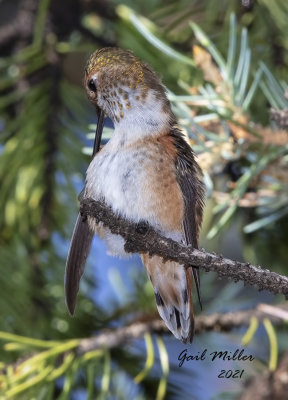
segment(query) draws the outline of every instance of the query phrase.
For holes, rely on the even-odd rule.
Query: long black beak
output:
[[[99,108],[98,109],[98,118],[97,125],[94,142],[92,158],[93,158],[98,151],[99,151],[101,140],[104,124],[104,120],[105,114],[104,116],[104,111]]]

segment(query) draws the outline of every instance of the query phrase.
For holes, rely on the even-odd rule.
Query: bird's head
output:
[[[165,89],[159,77],[151,68],[141,61],[130,51],[118,48],[110,48],[99,49],[91,55],[87,63],[85,71],[85,88],[89,99],[96,108],[112,119],[115,126],[121,124],[125,128],[137,125],[144,131],[148,129],[160,129],[161,125],[169,123],[173,118],[170,104],[167,98]]]

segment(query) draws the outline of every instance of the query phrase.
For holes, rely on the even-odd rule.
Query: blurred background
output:
[[[77,354],[79,339],[99,334],[109,328],[117,329],[139,321],[149,321],[157,318],[154,295],[138,256],[125,260],[108,257],[103,243],[96,238],[81,284],[75,318],[69,317],[65,306],[63,282],[66,256],[79,207],[77,196],[83,187],[95,130],[96,116],[82,86],[84,67],[90,53],[103,46],[117,46],[130,49],[161,75],[181,127],[189,137],[203,170],[207,191],[205,216],[200,243],[207,251],[214,251],[230,258],[262,266],[287,276],[288,196],[288,95],[287,90],[288,42],[288,4],[286,0],[224,0],[220,2],[211,0],[123,0],[0,0],[0,7],[0,272],[0,393],[3,399],[225,399],[238,399],[245,391],[244,383],[276,367],[287,350],[287,323],[271,324],[248,318],[243,326],[223,332],[213,330],[197,334],[192,345],[187,347],[167,333],[151,332],[140,338],[123,342],[109,350],[102,348]],[[197,315],[253,310],[260,302],[281,308],[286,299],[244,285],[219,279],[214,273],[201,273],[203,312],[196,307]],[[187,362],[179,369],[178,355],[186,348],[190,354],[242,348],[256,359],[252,362],[212,360]],[[245,371],[241,379],[217,378],[222,369]],[[112,133],[109,122],[103,137],[104,143]]]

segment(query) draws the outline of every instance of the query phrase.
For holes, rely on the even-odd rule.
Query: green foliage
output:
[[[64,375],[65,379],[59,400],[68,399],[71,393],[79,384],[79,373],[86,373],[87,399],[94,399],[96,392],[99,399],[107,398],[112,387],[111,382],[115,377],[115,371],[112,367],[111,352],[106,348],[86,351],[82,354],[77,354],[77,349],[81,348],[82,340],[74,339],[63,341],[44,341],[16,335],[0,331],[0,339],[5,341],[4,349],[8,352],[21,352],[23,358],[15,365],[0,364],[0,367],[5,369],[5,373],[1,376],[0,383],[1,390],[5,395],[5,399],[11,399],[22,398],[23,393],[27,397],[31,398],[38,392],[37,399],[54,399],[55,394],[53,382]],[[163,373],[160,381],[155,399],[161,400],[165,397],[169,367],[169,361],[167,351],[162,339],[158,337],[156,341],[159,353]],[[147,356],[145,367],[134,378],[134,382],[138,384],[145,379],[153,366],[155,350],[151,335],[147,333],[145,337]],[[99,384],[95,386],[95,376],[100,376]],[[118,392],[119,398],[121,398],[121,392]],[[143,396],[136,397],[140,400]]]
[[[168,95],[182,128],[190,139],[203,169],[209,195],[213,200],[213,220],[209,225],[209,238],[221,234],[227,226],[235,221],[236,213],[248,203],[253,212],[243,230],[247,233],[271,229],[288,215],[288,155],[287,134],[269,121],[267,104],[279,110],[288,109],[288,101],[284,94],[288,84],[281,78],[288,61],[285,55],[278,64],[272,57],[273,49],[268,48],[268,39],[274,31],[273,45],[287,49],[287,22],[281,13],[287,8],[284,0],[274,2],[260,1],[256,11],[242,12],[239,1],[203,2],[185,0],[176,2],[114,2],[117,6],[111,20],[99,10],[81,13],[79,26],[63,36],[50,30],[52,8],[49,1],[41,0],[38,5],[30,40],[15,47],[0,59],[0,110],[1,137],[0,158],[1,204],[0,225],[1,294],[0,298],[1,332],[0,397],[18,399],[68,399],[78,390],[84,389],[87,399],[121,398],[126,399],[172,398],[173,385],[169,380],[169,362],[167,348],[160,337],[145,336],[145,349],[142,356],[135,355],[136,343],[108,351],[104,348],[88,351],[80,355],[76,352],[81,339],[115,326],[120,326],[141,316],[150,317],[155,310],[153,289],[142,275],[132,276],[134,291],[128,291],[117,273],[111,275],[111,283],[125,300],[120,304],[111,301],[109,311],[87,297],[100,284],[87,274],[83,286],[88,293],[79,295],[79,313],[72,319],[68,317],[64,302],[63,275],[67,246],[77,211],[77,196],[91,149],[84,132],[95,129],[89,123],[95,119],[82,90],[75,83],[82,79],[75,73],[74,60],[84,58],[97,47],[110,43],[129,48],[159,71],[169,89]],[[239,291],[227,289],[218,300],[214,299],[219,286],[209,277],[207,295],[211,307]],[[276,367],[277,341],[269,320],[264,323],[270,341],[272,370]],[[234,180],[226,175],[224,185],[217,180],[230,165],[237,165],[240,175]],[[246,343],[256,332],[255,322],[246,335]],[[159,373],[155,375],[153,368],[158,361]],[[105,139],[109,138],[112,130],[106,129]],[[256,194],[251,202],[250,192]]]

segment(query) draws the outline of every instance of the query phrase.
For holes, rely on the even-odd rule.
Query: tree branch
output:
[[[201,315],[196,317],[195,322],[195,333],[201,333],[209,331],[226,332],[230,331],[235,328],[249,325],[251,317],[254,316],[260,321],[268,317],[275,324],[283,323],[283,321],[288,319],[288,309],[287,305],[279,307],[275,307],[267,304],[260,304],[254,309],[243,311],[224,313],[222,314],[216,313],[209,315]],[[154,333],[158,333],[169,332],[164,322],[160,318],[146,322],[135,322],[130,325],[111,330],[102,331],[99,335],[84,339],[82,339],[77,349],[77,354],[80,355],[90,351],[105,348],[109,349],[118,347],[132,340],[140,338],[147,332]]]
[[[282,293],[288,300],[288,277],[280,275],[249,263],[241,263],[213,253],[209,253],[204,250],[193,249],[191,246],[186,246],[170,239],[166,238],[156,231],[144,221],[136,224],[124,218],[114,214],[111,208],[106,206],[103,202],[82,198],[81,201],[80,211],[84,219],[88,216],[93,217],[97,223],[101,223],[109,228],[113,234],[120,234],[125,240],[125,251],[129,253],[147,253],[151,256],[156,255],[163,257],[164,262],[169,260],[176,261],[182,264],[202,268],[207,272],[211,271],[215,271],[219,277],[226,277],[236,282],[241,280],[246,284],[257,286],[259,290],[266,290],[275,294]]]

